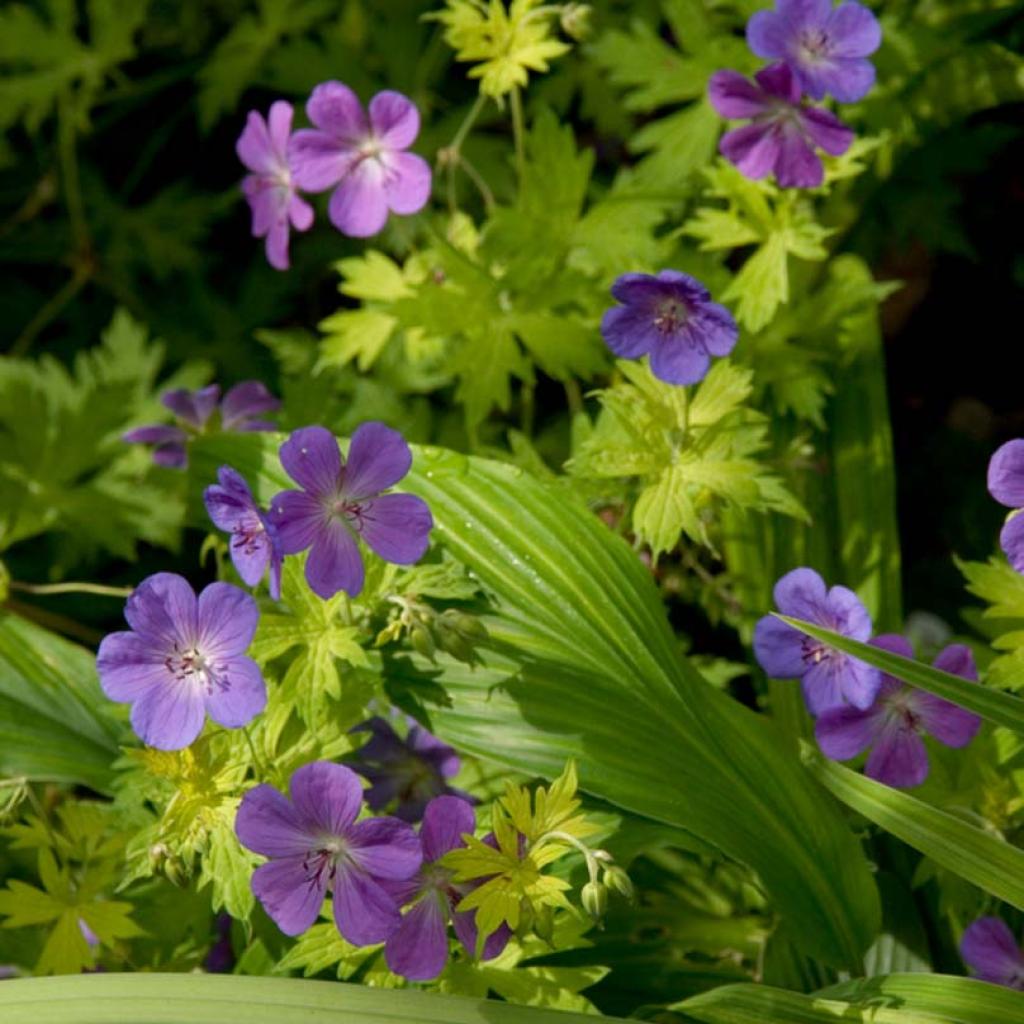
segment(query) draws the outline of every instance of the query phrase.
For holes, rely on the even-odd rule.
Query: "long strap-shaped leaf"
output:
[[[779,615],[780,620],[815,638],[857,658],[897,678],[946,699],[995,723],[1024,734],[1024,700],[1001,691],[995,690],[916,661],[846,637],[832,631],[802,620]]]
[[[433,449],[417,451],[414,471],[402,484],[427,499],[435,516],[437,538],[480,579],[497,612],[491,624],[504,650],[522,667],[499,694],[491,694],[494,675],[461,673],[452,679],[458,700],[451,715],[439,714],[440,734],[464,750],[520,770],[551,776],[575,752],[583,789],[625,808],[691,832],[759,872],[775,904],[812,956],[853,969],[878,927],[878,897],[863,855],[848,826],[769,723],[707,684],[680,654],[650,575],[631,549],[570,496],[510,466]],[[248,478],[264,501],[289,483],[276,460],[274,438],[224,434],[199,441],[192,449],[194,492],[214,478],[218,464],[229,463]]]
[[[923,974],[898,974],[849,983],[809,995],[761,986],[744,984],[724,986],[676,1004],[672,1008],[686,1019],[711,1024],[872,1024],[1024,1024],[1024,994],[964,977]]]
[[[910,795],[867,778],[814,752],[806,755],[812,771],[836,797],[871,821],[895,835],[936,862],[1011,905],[1024,909],[1024,851],[968,823],[962,819],[932,806]]]
[[[594,1016],[428,993],[375,989],[353,984],[294,979],[190,974],[139,974],[105,974],[10,980],[0,985],[0,1020],[5,1024],[250,1024],[593,1024]]]

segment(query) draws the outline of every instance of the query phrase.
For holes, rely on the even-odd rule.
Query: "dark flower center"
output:
[[[366,511],[362,503],[345,498],[338,498],[330,504],[330,512],[333,517],[339,518],[343,521],[352,529],[357,532],[362,532]]]
[[[833,650],[810,637],[804,636],[801,641],[801,655],[803,660],[809,667],[813,667],[824,661],[829,660],[837,653]]]
[[[689,311],[684,303],[676,299],[670,298],[661,301],[655,309],[654,325],[662,334],[667,335],[674,333],[688,320]]]
[[[914,732],[923,731],[920,716],[914,706],[911,691],[905,687],[902,687],[885,700],[889,717],[896,719],[901,729]]]
[[[223,690],[229,689],[229,683],[222,668],[216,666],[196,647],[182,649],[176,642],[173,652],[165,658],[165,666],[170,674],[179,682],[185,682],[198,685],[205,689],[208,694],[212,693],[215,686]]]
[[[233,549],[238,550],[247,555],[253,555],[266,532],[264,524],[256,517],[245,522],[237,524],[234,529],[231,544]]]
[[[812,60],[820,60],[828,56],[831,48],[829,35],[821,28],[806,29],[800,36],[800,46],[805,56]]]
[[[339,862],[347,856],[345,844],[341,837],[324,837],[319,846],[311,850],[304,856],[302,864],[309,887],[332,885],[336,875]]]

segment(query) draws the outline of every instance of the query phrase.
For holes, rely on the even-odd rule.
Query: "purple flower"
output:
[[[449,952],[447,927],[450,920],[460,941],[471,956],[476,954],[477,934],[474,911],[457,912],[456,906],[475,885],[453,883],[453,872],[438,863],[445,854],[464,845],[462,836],[474,833],[475,813],[469,803],[455,796],[438,796],[426,806],[420,833],[423,852],[423,865],[415,879],[390,887],[400,905],[411,904],[397,929],[388,937],[385,947],[385,959],[391,971],[413,981],[431,981],[441,973],[447,961]],[[501,953],[511,934],[504,924],[487,938],[481,959],[491,959]]]
[[[97,657],[97,669],[104,692],[114,701],[132,703],[131,726],[146,744],[164,750],[180,750],[193,742],[202,730],[205,714],[227,728],[243,727],[263,710],[267,700],[264,680],[256,663],[244,654],[254,635],[259,615],[254,599],[239,588],[221,581],[208,585],[197,598],[187,580],[173,573],[159,573],[145,579],[128,598],[124,614],[132,630],[110,634],[102,640]]]
[[[429,801],[444,794],[472,799],[446,782],[460,771],[460,761],[455,750],[417,724],[412,723],[405,739],[401,738],[386,719],[376,716],[354,728],[352,732],[367,731],[372,736],[359,750],[351,763],[353,768],[372,784],[366,795],[367,805],[378,812],[397,800],[393,813],[402,820],[415,823],[420,820]]]
[[[292,104],[279,100],[271,105],[267,121],[256,111],[249,111],[247,122],[236,144],[236,152],[242,163],[252,172],[243,179],[242,190],[252,211],[252,233],[254,237],[265,237],[266,256],[270,265],[279,270],[287,270],[289,266],[288,252],[290,225],[301,232],[309,229],[313,222],[314,214],[311,206],[298,196],[288,158],[288,147],[293,115]]]
[[[422,863],[421,843],[409,825],[387,816],[355,822],[362,806],[362,788],[357,776],[343,765],[320,761],[300,767],[290,778],[290,800],[265,783],[247,792],[238,810],[235,826],[241,844],[271,859],[253,872],[252,889],[268,914],[286,935],[300,935],[315,922],[329,888],[333,893],[334,920],[342,936],[357,947],[385,941],[401,925],[398,905],[386,885],[413,878]]]
[[[413,456],[401,434],[376,421],[362,424],[353,434],[347,462],[343,462],[336,438],[324,427],[312,426],[296,430],[280,448],[280,459],[287,473],[304,489],[281,492],[271,502],[270,518],[278,530],[283,552],[290,555],[311,548],[304,572],[311,589],[326,601],[341,589],[354,597],[363,589],[364,569],[357,540],[360,536],[374,552],[387,561],[399,564],[413,564],[426,552],[433,520],[424,500],[409,494],[381,494],[408,474]]]
[[[416,154],[406,152],[419,134],[420,120],[417,108],[407,97],[391,90],[374,95],[366,112],[355,93],[341,82],[329,81],[315,87],[305,109],[315,128],[296,131],[288,149],[297,186],[310,191],[323,191],[338,185],[329,202],[329,216],[333,224],[346,235],[363,238],[378,233],[386,223],[389,211],[402,215],[417,213],[427,203],[431,189],[431,171],[428,163]]]
[[[946,700],[908,685],[884,672],[874,705],[865,710],[850,706],[833,708],[823,713],[816,722],[815,734],[822,751],[833,760],[847,760],[872,747],[864,772],[870,777],[893,787],[914,787],[924,782],[929,772],[928,754],[921,736],[926,733],[945,745],[955,748],[966,746],[975,736],[981,725],[980,717]],[[934,667],[977,682],[977,672],[970,649],[963,645],[949,645],[936,657]],[[907,657],[914,657],[910,643],[903,636],[886,634],[871,641],[874,646]]]
[[[1017,572],[1024,573],[1024,514],[1020,514],[1024,506],[1024,439],[1016,439],[1004,444],[993,454],[988,467],[988,489],[995,500],[1015,511],[1003,527],[1000,536],[1000,544],[1010,563]]]
[[[831,708],[849,704],[865,710],[872,705],[881,683],[880,672],[864,663],[798,631],[769,614],[756,624],[753,646],[757,660],[767,675],[773,678],[801,678],[805,701],[812,715],[819,715]],[[845,587],[835,586],[827,590],[820,574],[808,568],[798,568],[779,578],[772,593],[780,613],[810,622],[863,642],[870,638],[872,625],[868,612],[854,593]]]
[[[187,464],[186,443],[191,435],[204,431],[218,406],[221,386],[213,384],[198,390],[177,389],[166,392],[160,397],[162,402],[184,426],[176,426],[160,424],[143,426],[124,433],[121,440],[131,443],[156,444],[153,459],[156,464],[169,468],[184,468]],[[257,417],[277,410],[281,404],[260,381],[248,380],[235,385],[228,391],[220,405],[222,429],[228,431],[270,431],[276,429],[275,424]]]
[[[760,57],[785,61],[799,87],[812,98],[821,99],[827,94],[844,103],[859,101],[868,93],[875,81],[875,68],[866,58],[879,48],[881,41],[881,30],[875,15],[861,3],[847,0],[834,9],[831,0],[777,0],[775,10],[758,11],[749,19],[746,37],[752,51]]]
[[[999,918],[990,916],[978,919],[965,929],[960,946],[961,955],[965,963],[971,967],[980,980],[1024,991],[1024,956],[1008,926]]]
[[[726,119],[752,119],[749,125],[727,132],[721,139],[719,151],[749,179],[759,180],[774,171],[779,187],[819,187],[824,181],[824,169],[816,147],[832,155],[844,154],[853,141],[854,133],[829,111],[802,104],[800,89],[787,64],[776,64],[758,71],[754,83],[736,71],[722,70],[712,75],[709,84],[709,99],[718,113]]]
[[[272,599],[279,600],[283,557],[276,528],[257,503],[245,479],[230,466],[221,466],[218,471],[219,485],[212,485],[204,490],[204,501],[209,515],[214,524],[231,535],[230,549],[232,561],[242,580],[250,587],[256,586],[270,567],[269,590]]]
[[[696,383],[706,375],[712,356],[727,356],[736,343],[738,334],[736,323],[726,308],[711,301],[709,292],[699,281],[679,271],[663,270],[656,275],[629,273],[621,275],[613,284],[611,290],[613,297],[623,304],[606,311],[602,317],[601,330],[606,343],[616,355],[626,358],[637,358],[649,354],[652,373],[666,383],[683,385]]]

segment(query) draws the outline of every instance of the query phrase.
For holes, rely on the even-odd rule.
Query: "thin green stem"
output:
[[[133,588],[127,587],[116,587],[84,582],[70,582],[51,584],[34,584],[17,581],[11,581],[10,586],[11,590],[40,595],[49,595],[73,593],[80,593],[123,598],[131,595]]]
[[[489,207],[493,204],[493,196],[475,168],[470,171],[469,166],[461,154],[461,148],[481,112],[486,101],[485,97],[481,92],[476,99],[464,118],[448,146],[444,147],[438,151],[438,163],[446,167],[446,190],[449,209],[453,213],[458,209],[456,193],[456,170],[459,165],[463,166],[484,197],[485,204],[489,203],[487,197],[491,196]]]
[[[76,149],[76,132],[73,116],[73,101],[69,93],[64,93],[59,104],[58,127],[59,156],[62,182],[76,250],[82,252],[88,245],[89,236],[84,210],[84,203],[81,192]]]
[[[78,266],[72,276],[53,297],[44,304],[22,331],[10,348],[9,355],[17,358],[25,355],[38,335],[45,329],[76,296],[89,279],[90,275],[84,266]]]
[[[510,101],[515,149],[517,173],[521,188],[525,170],[525,139],[524,118],[520,91],[517,87],[513,87],[510,97]]]
[[[476,187],[481,196],[488,214],[492,213],[496,204],[493,193],[483,177],[475,167],[464,155],[459,154],[459,164]]]
[[[583,411],[584,407],[581,390],[577,381],[573,378],[568,378],[564,384],[568,406],[570,414],[574,416]]]

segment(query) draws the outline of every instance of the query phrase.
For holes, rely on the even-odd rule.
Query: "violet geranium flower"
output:
[[[279,600],[283,557],[276,528],[257,503],[245,479],[230,466],[221,466],[218,471],[218,484],[207,487],[204,493],[204,501],[209,515],[214,524],[231,535],[230,550],[232,561],[242,580],[250,587],[256,586],[269,568],[269,591],[272,599]]]
[[[612,296],[623,305],[608,309],[602,317],[601,330],[606,343],[616,355],[626,358],[637,358],[649,354],[652,374],[666,383],[682,385],[696,383],[706,375],[712,356],[727,356],[736,344],[738,332],[734,319],[726,308],[712,301],[708,290],[693,277],[675,270],[663,270],[656,275],[629,273],[621,275],[611,287]]]
[[[395,801],[393,813],[402,820],[415,823],[422,819],[427,804],[434,798],[446,794],[472,799],[467,795],[447,784],[460,770],[460,760],[454,749],[417,724],[412,723],[405,738],[401,738],[388,721],[378,715],[351,730],[371,732],[371,737],[356,753],[349,764],[372,784],[366,794],[367,805],[374,811],[381,811]]]
[[[398,927],[388,938],[385,945],[385,958],[390,971],[413,981],[431,981],[441,973],[448,959],[449,950],[447,926],[450,919],[460,941],[471,956],[476,955],[477,933],[474,911],[457,911],[456,906],[475,885],[453,883],[453,872],[438,863],[445,854],[465,845],[462,837],[475,829],[475,811],[465,800],[451,796],[438,796],[426,806],[419,834],[423,851],[423,864],[416,878],[390,887],[400,905],[411,904]],[[491,959],[501,953],[511,934],[504,924],[487,938],[481,959]]]
[[[288,147],[294,110],[289,103],[279,100],[271,105],[267,119],[254,110],[249,112],[247,122],[236,144],[236,152],[242,163],[252,172],[243,179],[242,189],[252,212],[252,233],[254,237],[265,237],[266,260],[277,270],[287,270],[289,266],[288,250],[290,226],[300,231],[310,229],[314,216],[312,207],[297,194],[288,156]]]
[[[361,537],[374,552],[387,561],[399,564],[414,564],[426,551],[433,522],[427,504],[419,497],[407,494],[381,494],[408,474],[412,459],[410,449],[399,433],[378,422],[366,422],[354,431],[346,463],[342,459],[336,438],[322,426],[312,426],[296,430],[280,448],[281,462],[292,479],[304,489],[281,492],[271,501],[270,518],[278,530],[283,552],[290,555],[311,548],[305,567],[306,578],[312,590],[326,601],[341,589],[353,597],[360,593],[365,577],[357,539]]]
[[[861,709],[870,708],[882,683],[879,670],[802,633],[769,614],[756,624],[753,644],[755,655],[763,670],[772,678],[801,679],[804,699],[812,715],[817,716],[831,708],[849,704]],[[810,622],[863,642],[871,638],[872,624],[868,612],[855,594],[843,586],[828,588],[818,573],[809,568],[797,568],[780,578],[773,589],[774,600],[781,613]]]
[[[857,756],[870,747],[871,751],[865,767],[866,776],[893,787],[914,787],[924,782],[929,772],[928,754],[921,736],[927,733],[948,747],[965,747],[976,735],[981,725],[981,718],[951,702],[910,686],[884,672],[874,705],[865,710],[849,706],[830,709],[817,718],[815,734],[822,751],[833,760],[846,760]],[[935,658],[934,667],[977,682],[977,673],[971,650],[963,645],[949,645]],[[872,645],[906,657],[914,656],[910,643],[903,636],[887,634],[872,639]]]
[[[124,433],[121,439],[129,443],[154,444],[153,462],[167,468],[184,468],[187,464],[186,444],[190,436],[205,431],[218,406],[221,390],[219,385],[212,384],[195,391],[176,389],[165,392],[161,397],[161,403],[175,415],[181,425],[160,424],[143,426]],[[231,387],[220,404],[222,430],[245,432],[275,430],[275,424],[259,417],[277,410],[281,404],[260,381],[248,380]]]
[[[385,90],[373,96],[366,112],[352,89],[337,81],[328,81],[315,87],[305,109],[315,128],[297,131],[292,138],[288,152],[298,187],[315,192],[337,187],[330,199],[328,211],[332,223],[344,234],[358,238],[376,235],[385,225],[389,211],[401,215],[417,213],[428,201],[431,188],[431,170],[425,159],[407,151],[419,134],[420,120],[416,105],[402,94]]]
[[[1024,573],[1024,501],[1024,439],[1016,439],[1003,444],[993,455],[988,466],[987,483],[990,494],[1001,504],[1015,510],[1004,526],[1000,534],[1000,544],[1010,563],[1017,572]]]
[[[758,181],[774,171],[779,187],[811,188],[820,186],[824,179],[824,167],[815,149],[820,148],[831,155],[844,154],[853,141],[854,133],[828,110],[803,105],[799,86],[787,64],[776,64],[758,71],[753,82],[733,70],[721,70],[712,75],[709,84],[709,99],[718,113],[725,119],[752,119],[750,124],[728,132],[721,138],[719,150],[747,178]]]
[[[965,929],[960,946],[961,957],[980,980],[1024,991],[1024,954],[1006,923],[1000,918],[990,916],[978,919]]]
[[[865,6],[855,0],[846,0],[834,8],[831,0],[776,0],[776,9],[758,11],[752,15],[747,26],[747,39],[752,51],[760,57],[785,61],[799,87],[815,100],[829,94],[842,103],[857,102],[869,92],[875,81],[875,68],[867,58],[881,45],[881,30],[875,15]]]
[[[224,727],[235,728],[245,725],[266,707],[266,688],[258,665],[244,654],[252,640],[260,616],[255,601],[241,589],[225,582],[210,583],[198,597],[183,576],[160,572],[144,580],[127,599],[124,614],[132,630],[110,634],[100,644],[96,662],[101,685],[109,699],[132,704],[131,725],[144,743],[162,750],[178,750],[190,745],[200,734],[206,714]]]
[[[364,797],[358,777],[345,766],[319,760],[296,769],[290,780],[290,800],[268,784],[260,784],[245,794],[234,822],[238,839],[245,847],[270,859],[254,871],[251,888],[268,914],[286,935],[299,935],[316,921],[329,888],[333,893],[334,920],[341,935],[356,947],[385,941],[401,925],[398,904],[386,886],[413,878],[422,863],[421,843],[410,825],[385,816],[356,822]]]

